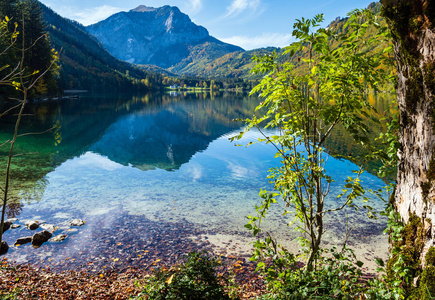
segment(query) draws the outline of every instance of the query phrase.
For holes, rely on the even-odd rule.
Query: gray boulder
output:
[[[54,225],[50,224],[41,224],[40,227],[51,232],[53,232],[57,229],[56,228]]]
[[[35,246],[39,246],[50,239],[52,236],[52,235],[49,231],[45,230],[44,231],[36,233],[33,235],[31,243]]]
[[[7,253],[9,248],[8,244],[4,241],[1,241],[0,248],[0,255],[3,255]]]
[[[7,231],[10,227],[12,224],[12,223],[7,220],[5,222],[4,220],[3,228],[3,232]],[[1,226],[0,229],[1,231]]]
[[[31,230],[37,230],[35,229],[39,228],[39,226],[38,222],[34,221],[27,221],[25,224],[26,227]]]
[[[22,237],[17,239],[15,243],[15,245],[21,245],[26,244],[32,242],[32,236],[27,236],[29,237]]]
[[[83,220],[79,219],[75,219],[71,221],[70,220],[70,225],[73,226],[81,226],[85,224],[85,222]]]
[[[68,236],[65,234],[62,234],[58,235],[55,237],[49,240],[55,242],[60,242],[64,240],[66,240],[64,239]]]

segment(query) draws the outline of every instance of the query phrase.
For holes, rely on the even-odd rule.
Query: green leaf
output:
[[[375,260],[376,264],[380,266],[380,267],[384,267],[385,265],[383,260],[379,258],[375,258]]]

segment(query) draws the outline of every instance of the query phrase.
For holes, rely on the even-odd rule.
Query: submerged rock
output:
[[[49,240],[52,236],[52,235],[49,231],[45,230],[41,232],[39,232],[34,234],[32,238],[32,245],[36,246],[40,246],[41,245],[45,242]]]
[[[63,233],[66,234],[73,234],[79,232],[79,230],[75,228],[69,228],[71,229],[64,230]]]
[[[41,224],[40,227],[46,230],[53,232],[57,229],[54,225],[50,224]]]
[[[7,253],[9,248],[8,244],[4,241],[1,241],[0,248],[0,255],[3,255]]]
[[[14,245],[21,245],[26,244],[32,242],[32,236],[27,236],[29,237],[22,237],[17,239]]]
[[[7,231],[10,227],[12,224],[12,222],[9,222],[7,219],[5,222],[4,220],[3,228],[3,232]],[[1,231],[1,226],[0,229]]]
[[[21,227],[21,225],[19,224],[13,224],[9,227],[12,229],[16,229]]]
[[[75,219],[71,221],[70,220],[70,225],[73,226],[81,226],[85,224],[85,222],[83,220],[79,219]]]
[[[64,239],[68,236],[65,234],[62,234],[58,235],[55,237],[49,240],[55,242],[60,242],[64,240],[66,240]]]
[[[34,221],[27,221],[25,224],[26,228],[30,229],[31,230],[35,230],[40,227],[39,226],[38,222]]]

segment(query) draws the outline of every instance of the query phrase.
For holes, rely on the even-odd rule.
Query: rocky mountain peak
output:
[[[207,29],[192,22],[188,15],[184,14],[176,7],[167,5],[159,8],[154,8],[141,5],[136,8],[126,12],[117,13],[98,23],[88,26],[87,30],[99,40],[112,55],[119,59],[133,63],[140,64],[153,64],[165,68],[169,67],[178,63],[189,56],[191,47],[209,42],[215,42],[220,45],[225,44],[211,37]],[[237,51],[240,48],[230,45],[231,50]]]
[[[134,9],[130,10],[130,12],[153,12],[157,10],[156,8],[152,7],[148,7],[144,5],[140,5]]]

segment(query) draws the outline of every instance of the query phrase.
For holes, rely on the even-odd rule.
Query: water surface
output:
[[[24,132],[39,132],[54,127],[50,133],[20,138],[16,153],[35,153],[14,159],[12,201],[8,208],[8,215],[19,219],[19,225],[32,218],[59,227],[53,234],[67,233],[69,237],[61,243],[48,242],[36,250],[29,244],[10,248],[7,257],[20,262],[29,262],[54,268],[66,269],[82,266],[92,269],[97,266],[143,266],[157,257],[174,260],[187,251],[204,248],[214,249],[222,254],[246,252],[252,247],[246,244],[251,234],[243,226],[246,222],[245,216],[255,212],[254,206],[259,204],[258,192],[263,188],[271,189],[266,178],[268,169],[278,164],[273,146],[262,144],[238,147],[228,139],[240,131],[243,124],[232,119],[251,116],[259,100],[236,95],[221,95],[212,98],[204,95],[141,95],[83,96],[76,100],[69,100],[58,103],[42,103],[29,107],[29,114],[20,130]],[[325,244],[343,243],[347,229],[352,228],[350,243],[363,252],[379,250],[379,243],[387,244],[381,233],[386,220],[368,220],[362,211],[358,213],[348,210],[328,216]],[[337,199],[344,181],[358,167],[351,163],[330,157],[326,166],[335,180],[327,202],[330,207],[339,205],[345,200]],[[264,226],[290,247],[297,248],[291,241],[297,236],[284,225],[292,220],[291,215],[282,216],[283,208],[279,202],[272,210]],[[17,237],[34,234],[24,228],[7,231],[4,238],[11,246]],[[383,187],[382,181],[365,172],[362,177],[364,186],[376,189]],[[4,119],[0,136],[1,140],[7,139],[13,126],[13,118]],[[252,131],[239,142],[244,145],[259,138],[258,132]],[[79,217],[87,222],[83,227],[71,228],[68,221]],[[384,203],[373,197],[373,206],[380,211]],[[347,147],[344,135],[340,147]],[[377,252],[362,255],[384,255]]]

